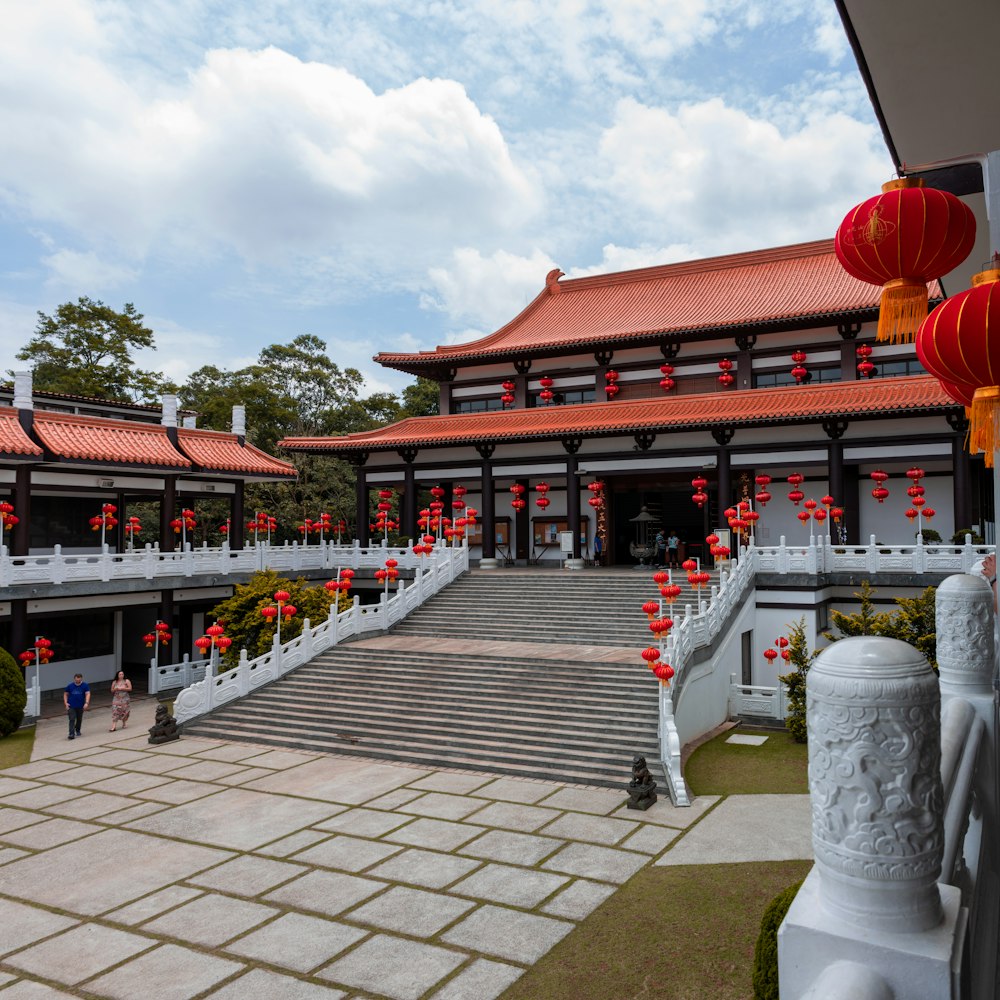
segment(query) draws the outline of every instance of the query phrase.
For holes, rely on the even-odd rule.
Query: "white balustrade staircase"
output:
[[[449,767],[621,788],[629,779],[633,754],[642,752],[665,795],[657,729],[657,683],[638,654],[652,640],[641,604],[658,595],[648,572],[604,572],[508,571],[473,571],[451,584],[384,637],[337,646],[251,696],[192,722],[184,731],[193,735],[349,754],[436,767]],[[697,601],[689,592],[677,604]]]

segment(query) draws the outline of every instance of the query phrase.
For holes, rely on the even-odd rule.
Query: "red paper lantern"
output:
[[[652,577],[654,583],[661,585],[669,582],[670,578],[668,573],[663,571],[655,572]]]
[[[221,637],[217,638],[215,643],[217,647],[222,653],[226,652],[233,642],[231,638],[222,635]]]
[[[872,490],[872,496],[881,504],[889,495],[889,491],[885,488],[880,486]]]
[[[768,502],[772,499],[771,493],[765,490],[762,490],[755,495],[755,500],[761,507],[765,507]]]
[[[791,360],[796,364],[803,364],[807,359],[807,355],[800,350],[797,350],[791,354]]]
[[[527,504],[525,500],[517,496],[511,503],[512,507],[518,512],[522,511],[526,508]]]
[[[502,387],[506,393],[513,393],[516,387],[515,383],[510,380],[506,380],[502,383]]]
[[[617,382],[620,376],[618,372],[613,369],[609,369],[605,374],[605,378],[606,382],[610,383]]]
[[[797,365],[791,369],[791,374],[795,379],[797,383],[801,383],[809,373],[805,367]]]
[[[804,497],[804,493],[800,490],[794,489],[788,493],[788,499],[797,507]]]
[[[261,609],[261,614],[265,619],[268,624],[270,624],[278,614],[278,609],[273,606],[266,606]]]
[[[290,598],[289,592],[282,590],[278,590],[280,591],[275,592],[273,596],[275,601],[280,605],[285,602],[287,602]]]
[[[143,641],[147,648],[153,647],[157,638],[155,634],[151,633],[148,633],[142,637],[142,641]]]
[[[735,377],[729,372],[725,372],[717,377],[719,384],[725,388],[732,386],[735,381]]]
[[[925,492],[925,489],[922,485],[914,484],[907,488],[907,494],[910,498],[923,496]]]
[[[781,636],[783,637],[779,637],[775,640],[775,644],[781,649],[787,648],[789,644],[789,640],[785,637]]]
[[[697,491],[702,491],[707,486],[708,482],[703,476],[696,476],[691,482],[692,487]]]
[[[666,684],[674,676],[675,672],[673,667],[666,663],[658,663],[653,669],[653,673],[662,683]]]
[[[830,514],[833,519],[835,523],[839,524],[843,517],[844,512],[842,508],[836,506],[831,508]]]
[[[665,377],[671,376],[674,372],[674,366],[668,363],[661,365],[660,368],[661,374]]]
[[[791,485],[795,487],[801,486],[804,481],[804,476],[800,473],[793,473],[787,477],[787,482]]]
[[[926,499],[922,496],[915,496],[911,501],[913,506],[919,508],[923,507],[927,503]]]
[[[732,361],[728,359],[723,359],[718,362],[718,367],[724,372],[728,372],[732,369],[733,365]]]
[[[934,509],[928,507],[922,511],[922,514],[925,519],[929,519],[933,517],[936,513]]]
[[[763,652],[764,658],[769,662],[767,663],[772,664],[774,660],[778,658],[778,651],[772,648],[768,648]]]
[[[602,500],[598,496],[593,496],[588,499],[588,504],[595,509],[599,508],[602,504]]]
[[[807,499],[803,506],[809,511],[811,512],[816,509],[818,505],[816,501],[812,499]]]
[[[669,605],[675,602],[682,592],[682,588],[677,584],[668,584],[660,587],[660,593]]]
[[[705,503],[708,502],[709,498],[708,494],[702,491],[698,491],[692,495],[692,501],[697,505],[699,509],[703,508]]]
[[[543,389],[539,394],[540,399],[545,403],[549,403],[554,398],[554,394],[551,390],[547,389]]]
[[[605,387],[605,391],[608,397],[613,398],[619,393],[620,389],[617,383],[608,383]]]
[[[914,520],[919,516],[917,510],[911,507],[905,511],[905,517],[912,522]]]
[[[682,567],[685,571],[690,572],[694,572],[697,568],[697,562],[693,559],[687,559],[682,563]]]
[[[660,380],[660,386],[665,392],[669,392],[675,388],[675,380],[668,377],[666,377]]]
[[[796,516],[804,525],[810,518],[810,513],[806,511],[800,511]]]
[[[544,389],[550,389],[554,385],[554,381],[551,377],[545,376],[539,379],[540,386]]]
[[[213,638],[222,635],[224,631],[224,627],[216,623],[205,629],[205,634]]]
[[[280,610],[286,619],[290,618],[297,613],[297,608],[293,605],[287,604]]]
[[[203,655],[207,655],[212,646],[212,640],[206,636],[202,636],[194,641],[194,645],[201,651]]]
[[[660,659],[661,655],[660,650],[655,647],[648,647],[641,652],[641,657],[651,664]]]
[[[843,220],[835,237],[835,250],[842,266],[857,279],[883,287],[877,337],[881,341],[902,342],[912,340],[927,311],[927,282],[950,272],[969,256],[974,244],[976,229],[975,216],[966,205],[951,193],[925,187],[920,178],[902,178],[883,185],[881,194],[854,207]]]
[[[515,400],[514,394],[506,393],[501,396],[501,402],[504,407],[512,405]]]
[[[816,510],[813,516],[816,521],[822,524],[826,519],[828,515],[826,510],[820,509],[821,510]]]
[[[544,510],[549,506],[551,502],[549,498],[545,496],[540,496],[542,497],[537,498],[535,502],[538,507]]]
[[[755,478],[756,485],[762,489],[767,487],[772,481],[772,477],[767,474],[758,474]]]

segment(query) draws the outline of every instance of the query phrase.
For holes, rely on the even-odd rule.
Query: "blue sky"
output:
[[[549,0],[34,0],[5,6],[0,60],[0,368],[7,369],[35,326],[35,314],[85,294],[117,307],[131,300],[154,329],[159,350],[142,361],[179,380],[204,363],[240,368],[264,346],[310,332],[326,341],[334,361],[363,370],[370,389],[401,389],[410,379],[370,363],[377,350],[415,350],[472,339],[504,323],[537,294],[552,266],[575,276],[828,237],[849,207],[874,192],[892,169],[831,0]]]

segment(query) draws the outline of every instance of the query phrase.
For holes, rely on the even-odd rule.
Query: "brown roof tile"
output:
[[[837,261],[831,239],[802,244],[557,282],[553,273],[542,292],[517,316],[493,334],[473,342],[416,353],[381,352],[374,359],[387,366],[416,371],[422,367],[537,352],[553,351],[654,337],[661,334],[734,329],[876,310],[882,289],[850,277]],[[932,297],[942,296],[936,281],[930,287]]]
[[[251,444],[241,445],[236,436],[230,433],[185,428],[178,431],[178,443],[181,449],[197,466],[207,471],[294,478],[297,474],[293,465],[270,456]]]
[[[130,464],[167,468],[188,468],[191,463],[172,446],[164,426],[134,421],[123,421],[36,410],[33,424],[35,432],[49,451],[62,458],[77,460]]]
[[[0,407],[0,455],[17,458],[42,455],[42,449],[31,440],[21,427],[16,409],[9,407]]]

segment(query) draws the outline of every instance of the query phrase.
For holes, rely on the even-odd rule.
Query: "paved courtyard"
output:
[[[105,712],[86,718],[83,738],[67,742],[62,718],[40,722],[33,762],[0,773],[0,1000],[57,1000],[68,997],[162,1000],[326,1000],[387,997],[396,1000],[493,1000],[626,880],[648,865],[810,857],[808,796],[731,796],[714,809],[716,798],[700,797],[691,809],[676,809],[663,799],[645,814],[627,811],[624,792],[453,771],[437,771],[364,760],[189,738],[157,748],[145,742],[154,703],[137,703],[130,730],[107,733]]]

